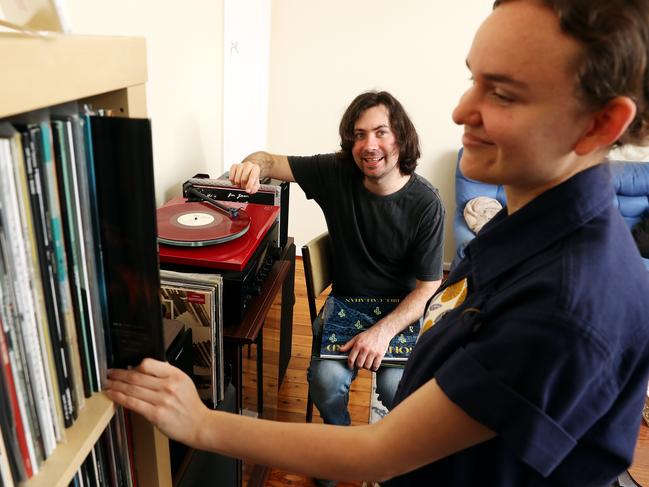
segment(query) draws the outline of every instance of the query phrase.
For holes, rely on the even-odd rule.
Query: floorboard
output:
[[[296,261],[295,276],[295,294],[296,300],[294,308],[292,345],[291,358],[278,396],[277,419],[282,421],[293,422],[304,422],[306,415],[306,407],[308,388],[306,373],[311,354],[311,329],[302,261],[298,257]],[[353,425],[368,423],[369,409],[371,378],[368,371],[361,371],[351,387],[349,408]],[[313,481],[308,477],[272,468],[264,487],[296,486],[301,487],[315,487]],[[256,389],[256,376],[252,374],[244,374],[244,394],[253,394]],[[360,487],[362,482],[355,483],[339,483],[339,487]],[[316,408],[314,407],[313,422],[323,423]],[[251,357],[255,357],[255,346],[250,349]],[[274,356],[270,354],[269,360],[275,360]],[[264,351],[264,363],[268,360]],[[323,305],[323,298],[318,305]]]

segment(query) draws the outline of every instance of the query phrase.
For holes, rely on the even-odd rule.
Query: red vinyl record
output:
[[[245,234],[250,227],[250,217],[243,209],[239,210],[236,218],[230,218],[226,215],[214,209],[208,204],[200,202],[190,202],[163,206],[157,210],[158,241],[162,243],[177,246],[194,247],[212,245],[233,240]]]

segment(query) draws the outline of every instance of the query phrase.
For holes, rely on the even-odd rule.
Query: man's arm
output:
[[[441,280],[433,281],[421,281],[417,280],[415,289],[408,294],[391,313],[376,323],[366,331],[357,335],[340,348],[344,352],[349,351],[348,364],[350,368],[362,368],[377,371],[389,345],[390,340],[408,326],[422,317],[426,303],[439,287]]]
[[[260,180],[269,177],[285,181],[294,182],[295,180],[288,161],[288,157],[284,155],[277,155],[259,151],[249,155],[239,164],[233,164],[229,171],[229,177],[231,182],[251,194],[258,191],[260,184]]]

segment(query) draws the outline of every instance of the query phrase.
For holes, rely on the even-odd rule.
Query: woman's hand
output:
[[[191,379],[183,372],[167,363],[147,358],[137,367],[129,370],[113,369],[108,372],[107,388],[105,390],[106,395],[117,403],[143,416],[157,427],[167,436],[193,447],[200,448],[200,432],[205,426],[209,410],[201,401]]]

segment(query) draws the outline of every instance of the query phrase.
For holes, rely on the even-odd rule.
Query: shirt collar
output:
[[[505,208],[483,227],[479,234],[469,243],[466,252],[471,261],[471,271],[474,284],[479,287],[511,269],[564,237],[610,207],[614,198],[609,163],[603,163],[583,171],[555,187],[543,193],[513,214],[508,216]]]

